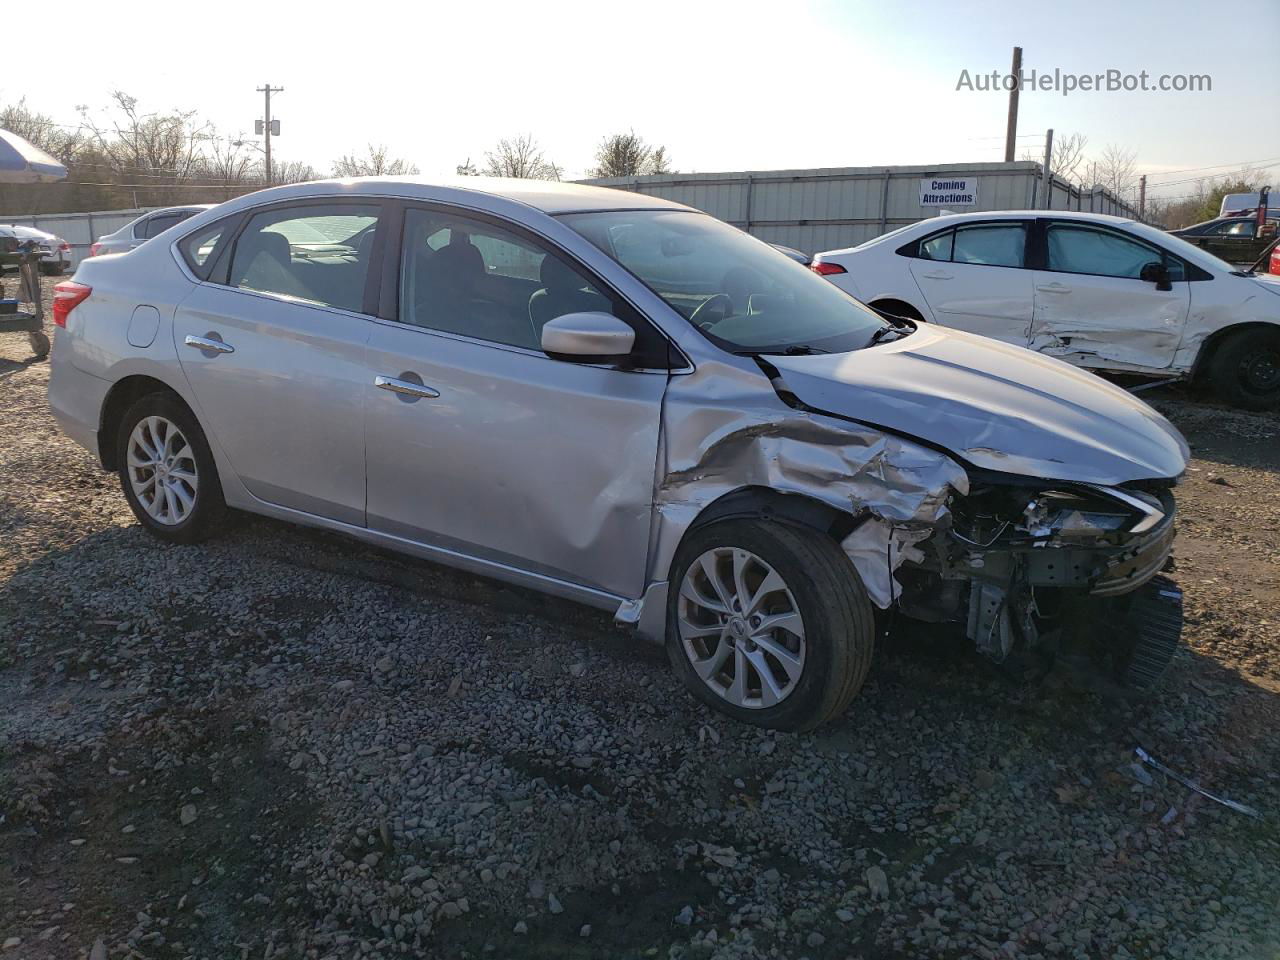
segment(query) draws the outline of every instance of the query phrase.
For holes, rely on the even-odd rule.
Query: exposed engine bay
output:
[[[1024,478],[974,472],[969,495],[953,497],[949,518],[896,570],[895,581],[902,589],[895,602],[903,614],[930,622],[959,622],[978,651],[995,662],[1046,660],[1062,649],[1088,654],[1119,681],[1138,687],[1153,683],[1169,660],[1181,630],[1181,594],[1168,580],[1156,576],[1166,566],[1173,545],[1175,508],[1169,481],[1108,488],[1084,484],[1061,484],[1045,490]]]

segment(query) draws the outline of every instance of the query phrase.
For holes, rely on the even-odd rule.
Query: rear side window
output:
[[[954,231],[948,231],[942,234],[920,241],[919,254],[920,258],[939,261],[947,261],[951,259]]]
[[[990,224],[957,228],[954,242],[952,262],[993,266],[1020,267],[1025,266],[1026,226],[1021,224]]]
[[[349,204],[314,204],[297,207],[275,208],[252,216],[236,240],[229,272],[229,285],[256,292],[267,293],[355,312],[361,312],[379,212],[378,206]]]
[[[914,254],[919,259],[991,266],[1025,267],[1027,225],[1023,223],[988,223],[959,227],[921,240]],[[909,246],[898,252],[911,255]]]
[[[182,239],[179,243],[178,248],[193,273],[201,279],[208,279],[209,273],[217,254],[228,239],[228,232],[235,218],[228,218],[216,222]]]
[[[141,238],[148,239],[154,237],[180,222],[184,218],[178,214],[162,214],[154,216],[145,222]]]

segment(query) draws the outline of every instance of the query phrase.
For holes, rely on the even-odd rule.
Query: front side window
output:
[[[398,318],[402,323],[525,349],[540,350],[542,326],[554,318],[576,312],[606,312],[625,320],[636,330],[635,360],[640,366],[665,366],[666,342],[627,305],[565,259],[536,242],[493,223],[442,210],[412,208],[405,213]]]
[[[1138,279],[1144,266],[1152,262],[1161,263],[1166,259],[1162,251],[1139,241],[1110,232],[1077,225],[1051,224],[1047,231],[1047,268],[1051,271],[1112,277]]]
[[[805,267],[749,235],[705,214],[682,211],[612,211],[563,215],[559,218],[620,264],[714,342],[728,350],[741,353],[842,352],[863,347],[886,325],[878,315]]]
[[[1255,231],[1255,223],[1251,220],[1231,223],[1224,232],[1226,236],[1240,238],[1253,238]]]
[[[252,216],[237,239],[232,254],[229,285],[252,291],[268,293],[355,312],[361,312],[379,210],[375,205],[337,204],[316,204],[272,209]]]

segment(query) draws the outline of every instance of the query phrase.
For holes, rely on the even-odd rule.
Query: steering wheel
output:
[[[713,295],[702,302],[688,318],[691,323],[703,329],[707,329],[729,316],[733,309],[732,299],[725,293],[721,292]],[[705,313],[709,313],[712,304],[719,304],[720,316],[713,320],[709,317],[699,320]]]

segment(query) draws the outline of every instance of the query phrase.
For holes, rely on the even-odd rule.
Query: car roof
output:
[[[0,230],[10,231],[16,235],[21,235],[25,233],[30,235],[45,236],[53,237],[54,235],[46,231],[28,225],[10,224],[0,224]]]
[[[1039,209],[1037,210],[1011,210],[972,212],[943,215],[924,219],[912,225],[918,227],[927,227],[980,220],[1019,219],[1034,217],[1075,220],[1113,225],[1134,224],[1135,219],[1081,211]]]
[[[658,209],[667,210],[692,210],[687,206],[652,196],[606,187],[554,181],[508,178],[475,177],[433,178],[391,176],[323,180],[266,189],[231,200],[221,206],[228,211],[278,200],[331,196],[394,196],[412,199],[464,202],[467,195],[484,195],[514,202],[550,214],[578,213],[612,210]]]

